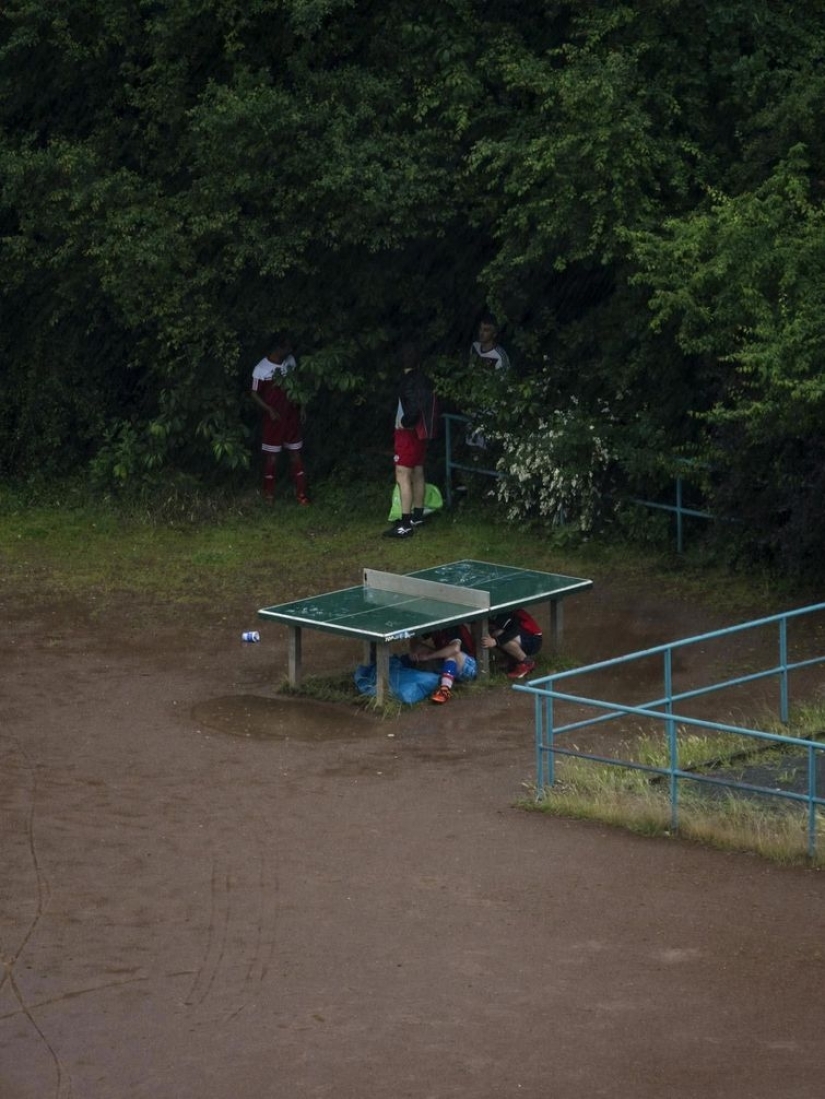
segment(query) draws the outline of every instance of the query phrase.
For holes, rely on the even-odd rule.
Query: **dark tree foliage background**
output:
[[[298,383],[310,409],[310,452],[323,476],[332,433],[357,454],[388,443],[395,347],[407,336],[421,338],[437,373],[458,371],[482,307],[499,312],[519,377],[508,396],[513,417],[524,423],[573,400],[611,424],[623,488],[651,488],[679,455],[707,464],[711,507],[739,522],[718,528],[746,554],[799,573],[822,569],[822,498],[825,134],[825,4],[748,0],[672,0],[603,4],[458,0],[7,0],[0,11],[0,472],[7,480],[83,470],[104,486],[184,473],[207,480],[247,469],[255,453],[255,417],[247,396],[249,374],[275,328],[291,331],[303,368]]]

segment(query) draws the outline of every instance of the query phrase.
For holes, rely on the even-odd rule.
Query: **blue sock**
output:
[[[452,687],[453,683],[458,671],[457,660],[449,659],[444,661],[442,668],[441,679],[441,686]]]

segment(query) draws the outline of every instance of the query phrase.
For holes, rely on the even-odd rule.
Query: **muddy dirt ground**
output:
[[[507,687],[466,691],[444,708],[422,704],[390,722],[351,708],[277,696],[285,664],[285,638],[278,627],[257,622],[254,603],[154,627],[151,608],[126,601],[101,615],[84,605],[24,606],[7,599],[0,624],[0,963],[0,1099],[655,1099],[822,1099],[825,962],[822,873],[772,866],[752,856],[707,851],[676,840],[641,838],[595,824],[552,819],[514,807],[534,773],[531,702]],[[597,581],[592,593],[571,599],[566,610],[566,646],[578,661],[591,661],[730,624],[724,613]],[[310,671],[331,672],[360,657],[346,643],[309,635],[304,660]],[[239,632],[258,626],[263,643],[244,647]]]

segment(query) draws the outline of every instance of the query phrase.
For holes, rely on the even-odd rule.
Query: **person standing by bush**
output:
[[[483,461],[492,464],[496,460],[487,454],[488,444],[483,425],[497,424],[499,405],[505,392],[506,379],[511,367],[509,356],[499,341],[499,326],[494,314],[485,311],[479,321],[476,339],[470,344],[469,369],[462,377],[463,392],[460,397],[459,411],[466,419],[466,427],[455,448],[461,464],[470,468],[480,468]],[[467,494],[468,486],[461,473],[453,472],[452,489],[458,495]]]
[[[302,425],[303,413],[299,405],[291,399],[283,385],[283,380],[298,367],[289,342],[285,334],[279,333],[272,340],[270,353],[258,363],[253,370],[251,392],[252,398],[262,411],[263,500],[270,505],[274,499],[278,456],[285,449],[289,457],[289,472],[294,485],[297,502],[301,505],[309,505],[306,477],[302,456],[303,440]]]
[[[403,372],[400,382],[394,434],[394,453],[395,475],[399,491],[401,511],[401,519],[383,534],[387,538],[408,538],[414,535],[416,527],[423,522],[426,483],[424,470],[427,442],[435,433],[436,401],[432,385],[422,369],[419,350],[415,344],[407,343],[401,347],[400,356]]]
[[[485,386],[485,381],[491,374],[501,381],[510,370],[510,360],[506,351],[499,343],[499,325],[493,314],[485,312],[479,322],[477,339],[472,343],[470,353],[471,368],[470,385],[476,380],[476,384],[483,390]],[[486,449],[487,443],[482,431],[469,425],[466,440],[468,446],[482,450]]]

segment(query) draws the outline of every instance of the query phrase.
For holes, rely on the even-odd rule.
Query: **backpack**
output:
[[[420,377],[419,401],[421,409],[421,415],[414,429],[418,438],[422,440],[435,439],[438,434],[440,423],[440,403],[430,382],[422,373]]]
[[[520,608],[513,611],[513,616],[519,623],[521,630],[526,634],[537,636],[542,636],[542,629],[538,624],[526,610]]]

